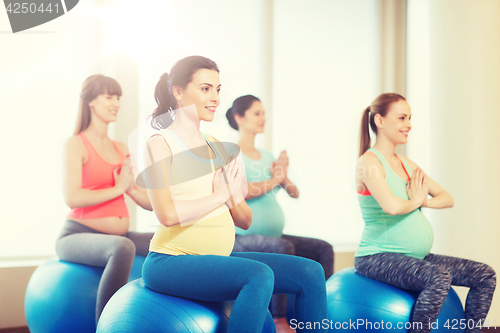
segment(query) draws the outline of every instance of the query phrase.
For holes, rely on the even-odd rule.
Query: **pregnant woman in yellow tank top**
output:
[[[235,300],[229,320],[228,332],[261,332],[272,293],[288,293],[296,295],[296,320],[302,322],[320,322],[326,318],[326,290],[323,270],[320,264],[308,259],[279,254],[233,252],[235,226],[248,230],[253,214],[244,199],[246,193],[244,172],[240,157],[230,156],[219,141],[200,131],[200,122],[213,120],[220,101],[219,92],[221,88],[218,66],[209,59],[197,55],[179,60],[168,74],[163,74],[157,85],[155,95],[158,106],[152,116],[152,127],[158,131],[150,136],[142,158],[146,167],[137,183],[145,184],[155,213],[160,225],[152,240],[149,254],[143,266],[143,280],[150,289],[170,295],[206,301]],[[325,330],[318,328],[307,332],[320,332]]]
[[[409,332],[430,332],[430,326],[436,319],[451,285],[456,285],[470,287],[465,309],[467,327],[466,332],[481,332],[480,325],[488,313],[496,283],[495,272],[488,265],[469,260],[429,253],[433,242],[432,228],[424,215],[420,212],[420,207],[437,208],[445,208],[453,206],[453,199],[445,190],[429,177],[413,162],[404,156],[395,154],[395,146],[406,143],[411,126],[411,109],[403,96],[396,94],[382,94],[375,99],[363,113],[361,124],[360,149],[356,172],[357,176],[356,183],[360,205],[365,225],[360,245],[355,255],[355,263],[356,271],[364,276],[402,288],[421,291],[414,308],[412,318],[413,325]],[[375,145],[370,149],[369,126],[377,136]]]

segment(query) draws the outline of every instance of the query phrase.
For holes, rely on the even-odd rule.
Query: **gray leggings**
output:
[[[329,243],[319,239],[286,235],[284,234],[280,237],[274,237],[258,235],[236,235],[233,252],[261,252],[294,255],[310,259],[316,261],[321,264],[324,270],[326,281],[333,273],[334,255],[333,248]],[[270,309],[274,318],[286,317],[286,294],[274,294],[271,299]]]
[[[422,323],[422,329],[410,329],[409,333],[420,332],[430,332],[429,323],[433,323],[436,319],[443,303],[447,296],[450,285],[464,286],[470,288],[466,301],[465,312],[466,323],[474,319],[475,326],[484,321],[489,310],[496,284],[496,278],[494,270],[488,265],[469,260],[448,256],[429,254],[422,260],[397,253],[381,253],[373,255],[355,258],[355,266],[357,273],[365,276],[400,288],[421,291],[417,299],[412,316],[412,323]],[[473,329],[466,328],[465,332],[480,332],[482,328],[478,327]]]
[[[117,290],[127,283],[135,255],[147,256],[149,249],[149,243],[154,233],[149,233],[129,232],[122,236],[112,235],[99,232],[93,229],[71,220],[66,220],[61,233],[56,243],[56,252],[61,260],[98,267],[105,267],[98,288],[96,307],[96,324],[106,303]]]

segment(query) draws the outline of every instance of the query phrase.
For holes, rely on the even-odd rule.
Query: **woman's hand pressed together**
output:
[[[287,179],[287,175],[289,162],[288,157],[286,153],[286,151],[282,151],[276,161],[272,163],[270,170],[270,172],[273,178],[276,178],[280,180],[280,184]]]
[[[240,192],[240,188],[244,171],[243,167],[241,164],[241,157],[238,157],[225,166],[218,169],[214,176],[213,183],[214,194],[218,195],[223,203],[227,203],[231,198],[233,196]]]
[[[127,156],[121,168],[115,168],[113,171],[113,175],[115,182],[115,186],[119,189],[121,194],[129,191],[133,188],[134,184],[132,171],[131,166],[130,158]]]
[[[423,206],[427,201],[428,193],[427,180],[425,175],[421,169],[419,168],[414,170],[413,176],[407,184],[407,193],[410,200],[415,202],[419,204],[419,206]]]

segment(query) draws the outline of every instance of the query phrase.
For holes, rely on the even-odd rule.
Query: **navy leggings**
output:
[[[421,329],[410,329],[408,333],[423,332],[430,332],[429,323],[433,323],[436,319],[449,291],[450,285],[470,287],[466,302],[465,313],[466,324],[472,319],[478,327],[471,329],[468,324],[465,332],[478,332],[482,331],[478,324],[483,322],[489,310],[496,284],[496,278],[495,273],[491,267],[485,264],[465,259],[440,255],[429,254],[422,260],[397,253],[381,253],[373,255],[355,258],[355,268],[358,273],[367,277],[401,288],[421,291],[416,302],[411,319],[413,323],[421,323]]]
[[[228,332],[249,333],[261,332],[272,293],[287,293],[296,295],[295,314],[298,322],[320,322],[327,317],[326,289],[323,267],[316,262],[308,259],[287,255],[249,252],[233,253],[229,256],[205,255],[181,255],[175,256],[150,252],[147,257],[143,267],[143,279],[147,287],[155,291],[170,295],[206,301],[217,301],[235,300],[229,320],[228,327]],[[307,332],[323,332],[327,330],[318,329]]]
[[[275,237],[259,235],[236,235],[233,252],[256,252],[275,253],[293,255],[310,259],[316,261],[322,265],[325,275],[325,281],[333,275],[334,254],[332,245],[325,241],[313,238],[288,235],[284,234],[280,237]],[[286,317],[287,302],[285,294],[277,294],[272,296],[270,304],[270,311],[274,318],[279,318]]]

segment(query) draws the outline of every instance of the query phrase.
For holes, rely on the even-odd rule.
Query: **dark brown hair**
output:
[[[252,95],[246,95],[236,98],[234,101],[232,107],[228,109],[226,113],[226,117],[228,120],[229,124],[233,129],[238,130],[238,125],[235,119],[235,114],[237,114],[244,118],[246,111],[250,108],[255,101],[260,101],[260,99]]]
[[[89,77],[84,81],[80,95],[79,108],[75,127],[73,135],[76,135],[89,127],[91,119],[91,112],[89,103],[102,94],[122,96],[122,89],[116,80],[112,78],[97,74]]]
[[[207,69],[219,72],[219,70],[215,62],[207,58],[200,56],[190,56],[180,60],[175,63],[170,72],[170,74],[164,73],[161,77],[155,88],[154,97],[158,106],[151,116],[151,124],[153,128],[160,129],[167,128],[173,121],[173,112],[177,107],[177,102],[173,94],[172,88],[175,86],[185,89],[192,80],[194,73],[200,69]],[[165,115],[168,113],[170,116]],[[159,117],[164,114],[165,116]]]
[[[363,155],[371,146],[371,142],[369,130],[369,126],[376,135],[377,133],[377,128],[375,123],[374,118],[376,114],[380,114],[383,118],[386,116],[388,111],[391,104],[400,100],[407,100],[402,96],[395,93],[385,93],[378,96],[363,112],[361,121],[360,132],[360,145],[359,156]]]

